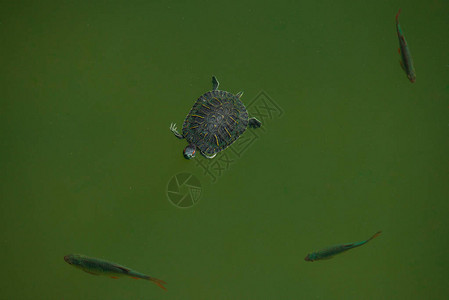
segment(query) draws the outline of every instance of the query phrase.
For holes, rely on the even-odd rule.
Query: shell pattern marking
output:
[[[183,134],[189,143],[195,144],[197,148],[207,155],[212,155],[223,150],[233,143],[246,129],[248,124],[248,114],[246,108],[238,97],[226,91],[215,90],[206,93],[201,96],[194,105],[191,110],[183,125]]]

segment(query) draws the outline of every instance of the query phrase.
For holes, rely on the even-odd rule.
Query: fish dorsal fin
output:
[[[355,243],[346,243],[348,244],[344,244],[343,247],[344,249],[348,249],[353,248]]]
[[[129,273],[130,271],[130,270],[122,266],[119,265],[115,265],[113,266],[121,270],[125,273]]]

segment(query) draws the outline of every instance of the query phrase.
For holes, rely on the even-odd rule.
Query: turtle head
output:
[[[195,157],[196,150],[196,146],[194,144],[190,144],[184,149],[183,154],[186,159],[191,159]]]

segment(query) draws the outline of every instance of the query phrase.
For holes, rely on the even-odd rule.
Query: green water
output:
[[[0,5],[0,130],[0,197],[2,273],[0,283],[0,299],[448,299],[449,235],[449,38],[448,1],[344,1],[282,1],[245,3],[153,1],[88,1],[3,1]],[[237,143],[212,160],[217,163],[227,155],[234,161],[212,177],[198,163],[209,163],[201,156],[187,162],[181,155],[186,143],[173,137],[168,128],[172,121],[180,126],[196,98],[211,88],[211,75],[219,78],[221,89],[235,93],[244,89],[243,99],[251,114],[257,114],[259,93],[263,92],[277,108],[260,129],[247,131],[239,142],[253,141],[243,152]],[[66,264],[62,257],[72,252],[111,260],[167,282],[167,292],[148,282],[125,278],[117,280],[89,275]],[[168,182],[174,175],[184,172],[192,174],[201,182],[201,198],[193,207],[179,209],[167,199]],[[416,83],[410,83],[399,66],[394,16],[402,6],[401,24],[414,59],[417,77]],[[365,240],[380,229],[383,235],[366,245],[327,261],[304,262],[307,253],[330,245]]]

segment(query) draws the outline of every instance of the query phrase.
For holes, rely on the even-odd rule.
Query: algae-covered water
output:
[[[3,1],[0,5],[0,141],[1,299],[448,299],[449,270],[449,27],[449,1],[324,1],[223,2],[213,1]],[[182,122],[198,96],[211,89],[212,74],[220,80],[220,89],[235,93],[244,90],[243,103],[264,125],[259,129],[248,129],[236,143],[209,161],[200,155],[188,162],[181,155],[187,141],[176,139],[168,128],[173,121],[182,129]],[[150,282],[125,278],[117,279],[87,274],[67,264],[63,258],[74,252],[115,262],[168,282],[166,292]],[[416,66],[416,83],[410,83],[400,66],[394,18],[401,7],[400,21]],[[304,262],[306,254],[328,246],[364,240],[382,229],[382,234],[368,244],[326,261]]]

